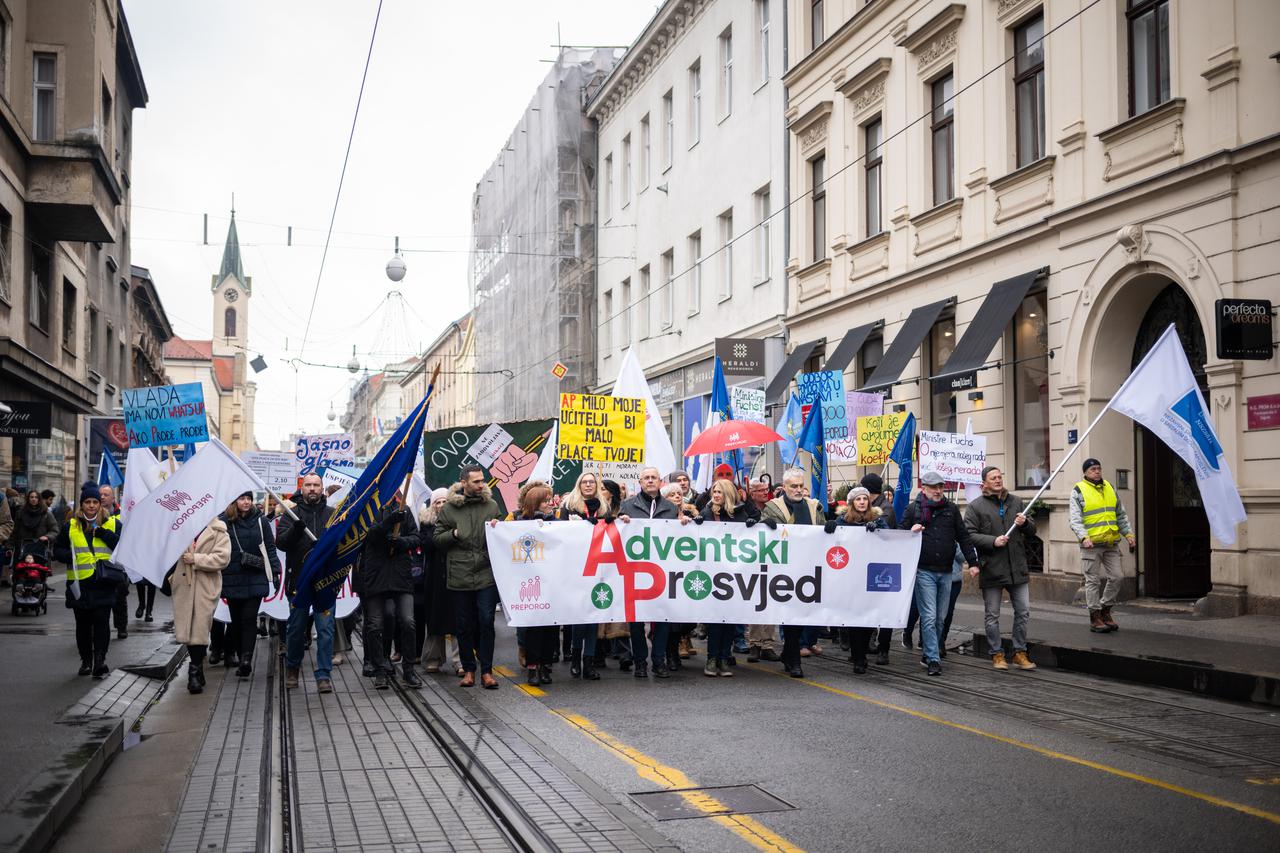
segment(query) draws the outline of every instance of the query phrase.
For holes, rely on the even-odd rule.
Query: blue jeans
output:
[[[467,591],[450,591],[455,611],[455,620],[458,631],[459,653],[461,664],[465,672],[475,673],[477,666],[476,656],[479,658],[479,670],[482,675],[491,673],[495,644],[495,611],[499,598],[497,585],[477,590]]]
[[[706,627],[708,636],[707,641],[707,657],[709,661],[719,660],[726,661],[732,654],[733,637],[735,626],[724,624],[708,624]]]
[[[652,650],[652,661],[654,666],[667,666],[667,645],[671,623],[661,622],[654,622],[653,627]],[[646,623],[633,621],[630,625],[632,651],[634,660],[637,664],[642,663],[648,655],[648,648],[646,644],[645,627]]]
[[[598,628],[597,624],[578,624],[572,626],[572,653],[578,655],[583,659],[595,657]]]
[[[921,639],[923,655],[926,661],[940,661],[939,643],[942,621],[945,617],[951,592],[951,572],[940,573],[921,569],[917,571],[915,585],[915,597],[920,616]]]
[[[335,622],[332,609],[311,614],[316,630],[315,658],[316,662],[314,674],[317,681],[331,679]],[[286,667],[299,670],[303,657],[303,647],[307,638],[308,626],[308,611],[297,608],[291,608],[286,630]]]

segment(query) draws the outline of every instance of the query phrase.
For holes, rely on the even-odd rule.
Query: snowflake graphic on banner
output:
[[[684,591],[691,599],[700,600],[708,596],[711,591],[711,577],[705,572],[698,569],[689,573],[684,580]]]
[[[611,588],[608,584],[602,582],[595,585],[592,590],[592,604],[598,609],[602,610],[607,609],[612,605],[613,597],[613,592]]]

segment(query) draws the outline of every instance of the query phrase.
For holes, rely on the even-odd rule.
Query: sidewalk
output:
[[[1113,611],[1121,630],[1100,635],[1089,631],[1088,614],[1084,607],[1033,602],[1027,651],[1036,664],[1194,692],[1219,698],[1280,706],[1280,618],[1256,615],[1217,619],[1178,613],[1154,612],[1141,606],[1119,604]],[[957,604],[955,623],[969,625],[972,633],[972,653],[979,657],[988,655],[981,602],[965,594]],[[1008,652],[1012,613],[1006,598],[1001,615],[1004,643]]]

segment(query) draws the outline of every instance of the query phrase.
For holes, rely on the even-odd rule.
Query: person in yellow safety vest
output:
[[[1083,462],[1084,478],[1073,487],[1069,503],[1069,524],[1080,543],[1086,601],[1090,616],[1090,630],[1096,634],[1119,630],[1111,612],[1119,591],[1122,574],[1119,541],[1123,536],[1132,552],[1137,545],[1128,516],[1113,486],[1103,478],[1101,463],[1094,457]]]
[[[77,510],[63,526],[54,544],[54,557],[67,565],[67,606],[73,610],[76,626],[76,640],[81,659],[80,676],[92,674],[97,680],[105,677],[110,670],[105,661],[110,640],[111,612],[117,598],[116,584],[100,569],[99,563],[110,558],[112,551],[118,542],[118,518],[109,516],[101,504],[97,484],[85,483],[82,488]]]

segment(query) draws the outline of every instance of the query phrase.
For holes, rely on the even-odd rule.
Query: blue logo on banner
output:
[[[867,573],[867,592],[897,592],[902,590],[902,568],[900,563],[877,563],[873,562],[868,564]]]
[[[1195,389],[1193,389],[1171,406],[1171,411],[1187,423],[1192,439],[1199,448],[1208,465],[1215,471],[1219,470],[1218,456],[1222,454],[1222,449],[1215,435],[1207,415]]]

